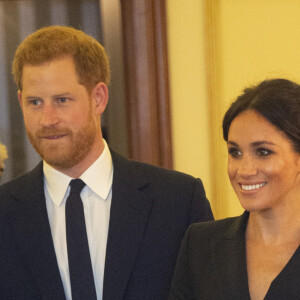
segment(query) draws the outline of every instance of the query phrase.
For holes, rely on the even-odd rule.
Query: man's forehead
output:
[[[27,62],[23,64],[23,72],[25,68],[31,68],[48,66],[50,65],[64,61],[68,61],[68,63],[70,63],[75,66],[75,62],[74,58],[70,55],[65,55],[57,57],[45,60],[44,60],[40,62],[33,63]]]

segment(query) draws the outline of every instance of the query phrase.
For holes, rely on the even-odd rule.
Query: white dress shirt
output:
[[[86,227],[89,246],[92,264],[97,295],[97,300],[102,299],[103,287],[104,270],[108,232],[112,194],[112,189],[113,167],[111,155],[108,146],[104,140],[105,148],[100,156],[80,177],[86,184],[81,193],[81,197],[83,202]],[[46,199],[46,205],[59,269],[67,300],[71,300],[71,290],[66,239],[65,206],[70,189],[69,184],[72,178],[58,171],[49,165],[44,161],[43,167],[44,175],[44,188]]]

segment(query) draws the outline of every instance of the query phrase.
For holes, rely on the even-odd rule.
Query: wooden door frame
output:
[[[164,0],[121,0],[121,5],[124,60],[126,97],[128,116],[128,129],[129,155],[131,158],[167,168],[172,168],[173,164],[171,129],[170,106],[166,28],[166,4]]]

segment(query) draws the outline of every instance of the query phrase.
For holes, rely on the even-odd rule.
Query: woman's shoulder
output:
[[[187,233],[191,239],[200,237],[203,238],[207,237],[212,237],[216,239],[230,233],[234,231],[238,231],[243,230],[246,224],[248,218],[248,214],[244,213],[243,215],[237,217],[233,217],[212,221],[202,222],[198,223],[194,223],[188,228]]]

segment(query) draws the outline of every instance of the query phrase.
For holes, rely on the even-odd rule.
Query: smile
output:
[[[266,182],[262,182],[264,183],[249,185],[245,185],[241,184],[240,187],[241,185],[242,190],[249,191],[256,190],[261,188],[266,185]]]

